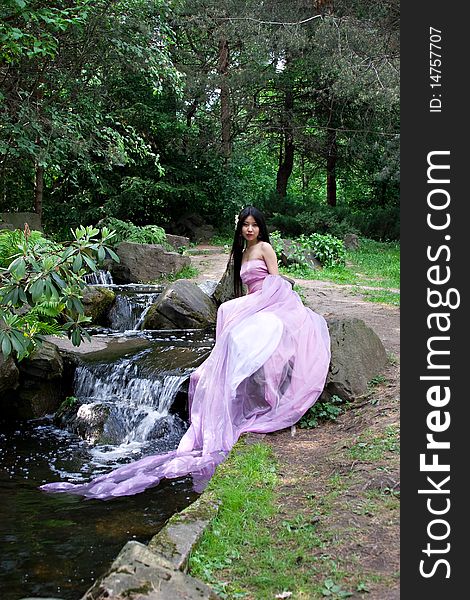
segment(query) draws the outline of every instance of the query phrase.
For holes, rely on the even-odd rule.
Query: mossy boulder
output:
[[[108,313],[115,300],[115,293],[111,290],[106,288],[90,286],[86,290],[83,297],[83,302],[85,315],[91,317],[94,324],[105,325]]]
[[[64,363],[58,349],[53,343],[44,342],[33,353],[18,364],[19,376],[19,385],[10,406],[18,418],[23,419],[38,418],[56,411],[64,396]]]

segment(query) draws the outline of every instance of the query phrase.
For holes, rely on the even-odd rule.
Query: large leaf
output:
[[[17,279],[21,279],[25,276],[26,270],[26,263],[24,257],[20,256],[13,261],[9,266],[8,271]]]

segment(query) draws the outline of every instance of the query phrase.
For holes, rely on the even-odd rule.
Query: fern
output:
[[[34,330],[35,334],[43,335],[47,335],[62,336],[64,335],[63,329],[58,323],[53,321],[49,322],[36,320],[33,325],[34,325]]]
[[[25,232],[19,229],[14,230],[6,230],[0,231],[0,267],[7,268],[14,258],[20,254],[23,254],[23,251],[25,243]],[[29,245],[32,249],[39,248],[58,248],[58,245],[43,237],[41,232],[33,230],[29,234]]]
[[[63,311],[65,307],[64,303],[52,299],[48,300],[44,299],[31,310],[30,313],[38,317],[46,317],[55,318]]]

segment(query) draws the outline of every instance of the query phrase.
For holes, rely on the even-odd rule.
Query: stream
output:
[[[170,516],[192,503],[199,496],[192,488],[191,477],[163,481],[157,486],[137,495],[104,501],[85,499],[75,495],[47,493],[37,489],[42,483],[61,480],[81,482],[146,455],[160,453],[175,449],[187,428],[186,397],[189,375],[207,356],[214,343],[213,331],[189,330],[141,331],[140,327],[144,313],[161,291],[151,287],[116,286],[117,300],[110,314],[110,328],[94,334],[97,338],[122,340],[126,337],[131,343],[110,344],[108,349],[84,356],[75,371],[73,389],[80,408],[64,410],[60,422],[53,415],[25,422],[0,423],[0,588],[2,600],[16,600],[30,596],[78,600],[111,563],[128,539],[145,543],[160,530]],[[112,289],[114,285],[106,281],[102,284]]]

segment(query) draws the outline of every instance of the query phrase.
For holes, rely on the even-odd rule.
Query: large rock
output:
[[[360,240],[357,234],[349,233],[344,236],[343,240],[345,249],[348,250],[355,250],[359,249],[360,245]]]
[[[213,301],[192,281],[181,279],[169,285],[162,293],[146,315],[142,329],[203,328],[214,324],[216,320],[216,307]]]
[[[69,357],[76,362],[80,356],[94,356],[97,360],[106,361],[110,361],[117,360],[130,352],[135,352],[139,349],[143,349],[149,346],[149,341],[144,338],[132,336],[128,337],[123,335],[118,337],[111,335],[102,335],[98,336],[91,336],[91,340],[83,340],[79,346],[74,346],[70,339],[64,337],[48,336],[48,339],[57,346],[63,356]]]
[[[176,569],[183,571],[187,571],[190,556],[210,523],[217,515],[220,503],[213,492],[206,491],[196,501],[179,513],[174,514],[165,525],[148,543],[148,549],[159,555]]]
[[[92,445],[100,445],[107,444],[118,445],[126,441],[128,433],[128,429],[120,411],[115,409],[118,399],[111,396],[104,401],[88,402],[77,401],[67,406],[65,402],[54,415],[54,423],[59,427],[74,433]],[[178,442],[187,428],[186,424],[177,414],[170,414],[157,419],[153,424],[151,430],[146,432],[146,440],[161,441],[165,444],[165,440]],[[139,411],[138,407],[134,412],[145,420],[145,411]]]
[[[320,399],[325,401],[335,394],[345,401],[352,401],[367,391],[369,381],[380,373],[387,362],[387,355],[384,347],[378,335],[360,319],[354,318],[347,319],[341,318],[328,320],[328,325],[331,341],[331,361],[325,389]]]
[[[115,299],[115,293],[111,290],[101,287],[99,288],[91,286],[86,289],[86,290],[83,296],[84,314],[93,318],[91,323],[105,325],[108,312]]]
[[[42,226],[40,217],[37,213],[27,212],[4,212],[0,214],[0,220],[6,224],[12,226],[7,228],[18,229],[24,229],[26,223],[28,225],[30,230],[42,231]]]
[[[233,273],[233,262],[230,262],[227,266],[225,271],[216,288],[212,296],[215,302],[219,305],[231,299],[235,298],[234,288]]]
[[[173,230],[175,234],[186,236],[193,242],[196,243],[207,242],[214,236],[215,231],[212,225],[208,224],[200,214],[193,213],[182,216],[173,226]]]
[[[214,280],[206,280],[199,283],[198,282],[198,287],[207,295],[212,298],[214,293],[217,288],[218,284],[218,281]]]
[[[5,359],[2,352],[0,350],[0,394],[4,394],[9,391],[18,388],[19,371],[15,362],[11,356]]]
[[[69,406],[61,406],[55,415],[54,420],[56,425],[78,435],[92,445],[99,443],[119,443],[109,437],[104,435],[105,425],[109,417],[111,410],[110,404],[97,402],[93,403],[84,403],[80,404],[79,401]]]
[[[63,360],[56,346],[50,342],[44,341],[30,356],[19,363],[19,385],[13,407],[17,417],[24,419],[38,418],[56,411],[64,396],[64,384],[63,380],[64,366]]]
[[[181,247],[182,248],[184,247],[185,248],[189,246],[190,242],[189,238],[184,236],[168,234],[166,234],[167,243],[175,249],[173,250],[179,251]]]
[[[121,242],[115,249],[120,259],[120,263],[113,263],[112,270],[113,280],[117,283],[145,283],[154,281],[168,274],[178,272],[185,266],[190,265],[190,258],[179,254],[175,252],[168,252],[162,245],[148,244],[142,244],[130,242]]]
[[[205,584],[189,575],[177,569],[162,555],[153,552],[145,545],[135,541],[128,541],[110,567],[107,573],[94,584],[85,594],[81,600],[95,600],[99,598],[137,600],[143,600],[147,598],[151,600],[220,600],[219,596]]]

